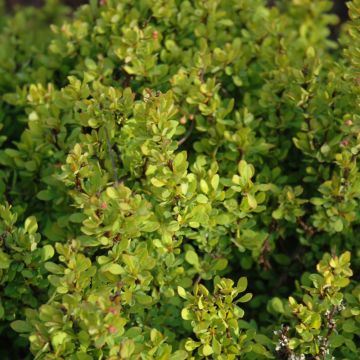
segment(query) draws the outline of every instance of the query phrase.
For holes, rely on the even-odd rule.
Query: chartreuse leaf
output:
[[[210,344],[205,344],[207,345],[204,345],[202,351],[204,356],[209,356],[214,353],[212,346],[208,345]]]
[[[240,293],[246,290],[247,286],[248,286],[248,282],[246,277],[242,277],[238,280],[237,285],[237,291]]]
[[[24,228],[26,232],[30,234],[34,234],[37,231],[38,227],[38,225],[35,216],[30,216],[25,220],[25,224]]]
[[[263,1],[255,0],[160,1],[156,0],[91,0],[81,8],[69,10],[58,0],[45,0],[42,5],[8,8],[0,1],[0,339],[7,345],[0,348],[0,358],[146,360],[216,359],[360,359],[359,340],[360,293],[358,236],[360,187],[359,155],[360,151],[360,0],[348,1],[349,16],[334,34],[333,25],[338,22],[330,0]],[[13,330],[30,341],[19,341]]]
[[[42,249],[42,260],[45,261],[49,260],[50,259],[54,256],[54,249],[51,245],[47,244],[49,245],[45,245]]]
[[[9,256],[1,250],[0,251],[0,269],[8,269],[11,263],[11,260]]]
[[[198,256],[195,251],[190,250],[186,252],[185,257],[185,258],[188,263],[197,267],[199,266],[199,260]]]

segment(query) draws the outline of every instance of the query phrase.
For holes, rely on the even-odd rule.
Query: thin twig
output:
[[[194,283],[195,285],[199,284],[202,278],[200,274],[199,274],[195,280]]]
[[[108,150],[112,165],[114,178],[115,184],[117,184],[119,183],[117,173],[116,165],[114,156],[110,140],[108,132],[106,127],[104,127],[105,134],[106,138],[107,146]]]
[[[300,217],[296,219],[298,223],[302,228],[306,234],[307,236],[311,237],[317,233],[316,229],[311,226],[310,226]]]
[[[262,246],[260,255],[258,260],[259,264],[259,265],[263,266],[264,270],[266,271],[271,270],[272,267],[268,259],[268,255],[270,251],[270,245],[269,243],[270,233],[266,238]]]
[[[191,123],[191,125],[189,129],[186,133],[184,137],[179,140],[178,145],[180,146],[187,141],[191,134],[194,128],[195,124],[195,120],[192,120]]]

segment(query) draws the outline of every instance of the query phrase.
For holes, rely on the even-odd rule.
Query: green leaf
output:
[[[26,232],[31,235],[31,234],[35,234],[38,228],[38,226],[37,221],[35,216],[29,216],[25,221],[25,225],[24,227]]]
[[[333,348],[337,348],[343,345],[345,341],[345,340],[344,336],[336,334],[333,333],[330,337],[329,339],[329,343],[332,349]]]
[[[215,338],[217,337],[213,337],[212,342],[212,348],[215,354],[220,355],[221,353],[222,348],[220,342]]]
[[[356,333],[358,329],[358,328],[354,320],[350,319],[348,320],[347,320],[343,323],[342,328],[345,332],[350,333]]]
[[[216,220],[217,224],[222,225],[227,225],[231,224],[233,220],[233,216],[230,214],[224,213],[216,216]]]
[[[247,199],[250,207],[254,209],[257,207],[257,202],[254,196],[253,195],[248,193],[247,195]]]
[[[244,295],[237,300],[237,302],[243,303],[247,302],[251,300],[253,296],[251,293],[248,293]]]
[[[301,333],[301,335],[302,339],[306,342],[310,342],[313,341],[314,337],[312,333],[309,331],[305,331]]]
[[[282,219],[283,217],[283,212],[281,208],[279,208],[275,210],[272,213],[272,217],[277,220]]]
[[[166,183],[163,181],[159,179],[155,178],[151,178],[151,180],[150,180],[152,184],[153,186],[154,184],[154,186],[159,188],[164,186]]]
[[[114,187],[109,187],[106,189],[106,193],[107,195],[110,199],[114,199],[115,200],[119,198],[119,196],[117,192]]]
[[[193,340],[187,340],[185,344],[185,349],[190,352],[194,350],[200,346],[200,343]]]
[[[190,264],[196,267],[199,267],[199,260],[198,256],[195,251],[189,250],[188,250],[185,255],[185,260]]]
[[[179,295],[179,296],[185,299],[187,299],[187,295],[185,289],[183,287],[179,286],[177,287],[177,291]]]
[[[193,318],[190,312],[187,308],[183,308],[185,309],[182,309],[181,314],[182,318],[185,320],[191,320]]]
[[[180,174],[184,173],[187,168],[187,163],[186,158],[187,160],[187,155],[186,151],[182,151],[176,155],[173,161],[173,165],[174,173],[176,174]]]
[[[142,226],[142,231],[147,232],[154,232],[160,228],[160,224],[158,222],[154,221],[145,221],[145,222]]]
[[[86,215],[82,213],[75,213],[73,214],[69,217],[69,220],[74,223],[81,223],[86,219]]]
[[[252,352],[256,353],[257,354],[262,355],[262,357],[265,357],[269,359],[273,359],[274,357],[262,344],[254,343],[256,344],[252,344]]]
[[[20,333],[28,333],[32,331],[32,327],[28,322],[21,320],[14,320],[10,325],[13,330]]]
[[[11,261],[10,257],[5,253],[1,250],[0,251],[0,269],[8,269],[10,267]]]
[[[349,285],[350,281],[348,278],[337,278],[339,279],[335,279],[333,283],[334,286],[337,286],[341,288],[347,287]]]
[[[356,344],[350,339],[345,338],[345,340],[344,341],[347,348],[354,353],[357,353],[358,349],[358,345],[357,347]]]
[[[340,255],[339,260],[339,264],[342,266],[344,266],[350,263],[351,257],[351,253],[348,251],[344,252],[344,253]]]
[[[97,65],[96,64],[92,59],[88,58],[86,58],[85,61],[85,66],[90,70],[95,70],[97,69]]]
[[[284,309],[283,303],[280,298],[276,297],[274,297],[271,301],[271,305],[275,312],[283,314],[285,310]]]
[[[44,266],[45,266],[45,269],[51,273],[56,274],[62,275],[64,272],[64,268],[61,266],[55,263],[51,262],[46,262]]]
[[[110,272],[112,274],[117,275],[124,274],[125,272],[124,268],[118,264],[111,263],[113,264],[109,264],[102,266],[101,270],[105,272]]]
[[[202,349],[204,356],[211,356],[209,355],[213,354],[214,350],[213,352],[212,346],[208,345],[210,344],[205,344]]]
[[[215,191],[216,190],[217,190],[219,184],[220,178],[218,174],[216,174],[212,177],[211,181],[211,185]]]
[[[336,232],[341,232],[343,229],[343,221],[342,223],[341,219],[337,219],[333,224],[333,227]]]
[[[221,271],[225,269],[226,269],[226,268],[228,264],[228,260],[224,258],[223,258],[216,260],[216,261],[213,267],[212,266],[212,270],[217,271]]]
[[[41,249],[41,253],[42,261],[46,261],[50,259],[54,256],[54,248],[50,245],[46,245]]]
[[[203,194],[199,194],[198,196],[197,194],[196,201],[201,204],[206,204],[208,202],[208,198],[204,195]]]
[[[126,339],[121,342],[121,351],[120,349],[121,358],[128,359],[129,359],[134,352],[135,350],[135,344],[133,340],[131,339]]]
[[[55,349],[62,345],[65,341],[67,339],[69,339],[69,335],[66,332],[62,331],[57,331],[52,337],[51,341],[53,346]]]
[[[239,293],[244,292],[246,289],[248,285],[248,282],[246,277],[241,277],[238,281],[237,285],[237,289]]]
[[[176,351],[172,354],[170,356],[169,360],[186,360],[188,357],[188,353],[186,351],[182,350],[178,350]]]
[[[312,315],[311,324],[310,323],[311,328],[316,329],[320,329],[321,325],[321,318],[320,314],[316,313]]]
[[[43,190],[41,191],[36,195],[38,199],[45,201],[49,201],[53,199],[54,197],[54,196],[51,191],[47,190]]]
[[[246,183],[249,182],[252,177],[254,173],[251,165],[248,165],[246,161],[244,160],[239,161],[238,170],[239,173]]]
[[[201,191],[205,194],[208,194],[209,190],[209,188],[207,182],[203,179],[201,179],[200,182],[200,187]]]
[[[151,305],[153,302],[153,298],[150,296],[143,293],[139,293],[135,295],[136,300],[139,304],[144,305]]]

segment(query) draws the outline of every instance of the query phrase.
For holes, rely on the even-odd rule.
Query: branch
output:
[[[105,134],[106,138],[107,146],[113,169],[113,173],[115,184],[117,184],[119,183],[117,173],[116,165],[114,156],[110,140],[108,132],[106,127],[104,127]]]
[[[192,120],[191,125],[187,132],[186,132],[185,136],[178,141],[178,145],[180,146],[187,141],[191,134],[194,128],[195,124],[195,120]]]

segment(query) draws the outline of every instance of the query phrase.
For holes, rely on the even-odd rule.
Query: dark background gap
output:
[[[5,0],[6,5],[8,9],[10,9],[16,5],[25,5],[40,6],[45,2],[42,0]],[[69,6],[76,7],[78,6],[90,2],[87,0],[62,0],[62,4],[63,3]]]
[[[346,21],[348,18],[348,10],[346,4],[347,0],[332,0],[334,4],[333,12],[337,14],[341,20],[339,24],[331,28],[331,33],[330,38],[335,40],[338,36],[340,27],[342,22]],[[43,4],[43,0],[5,0],[6,6],[8,10],[11,10],[14,6],[19,5],[27,5],[40,6]],[[62,0],[63,3],[74,8],[75,8],[81,5],[90,2],[87,0]],[[269,6],[273,6],[276,1],[274,0],[268,0]]]
[[[347,9],[346,4],[347,0],[333,0],[334,6],[334,11],[337,15],[338,14],[342,21],[346,20],[347,18]],[[41,0],[6,0],[7,7],[10,8],[18,4],[27,5],[42,6],[40,5],[44,2]],[[88,0],[62,0],[64,4],[74,7],[76,7],[82,4],[84,4],[88,2]],[[269,0],[269,4],[275,1]]]
[[[348,10],[346,4],[347,0],[332,0],[334,4],[333,11],[335,13],[339,16],[340,20],[339,24],[331,28],[331,32],[330,39],[336,40],[339,34],[340,27],[342,22],[346,21],[348,18]],[[5,0],[6,6],[8,10],[11,10],[14,6],[19,5],[24,5],[41,6],[45,0]],[[81,5],[89,2],[89,0],[62,0],[63,3],[74,8],[75,8]],[[276,2],[276,0],[268,0],[269,6],[273,6]]]

